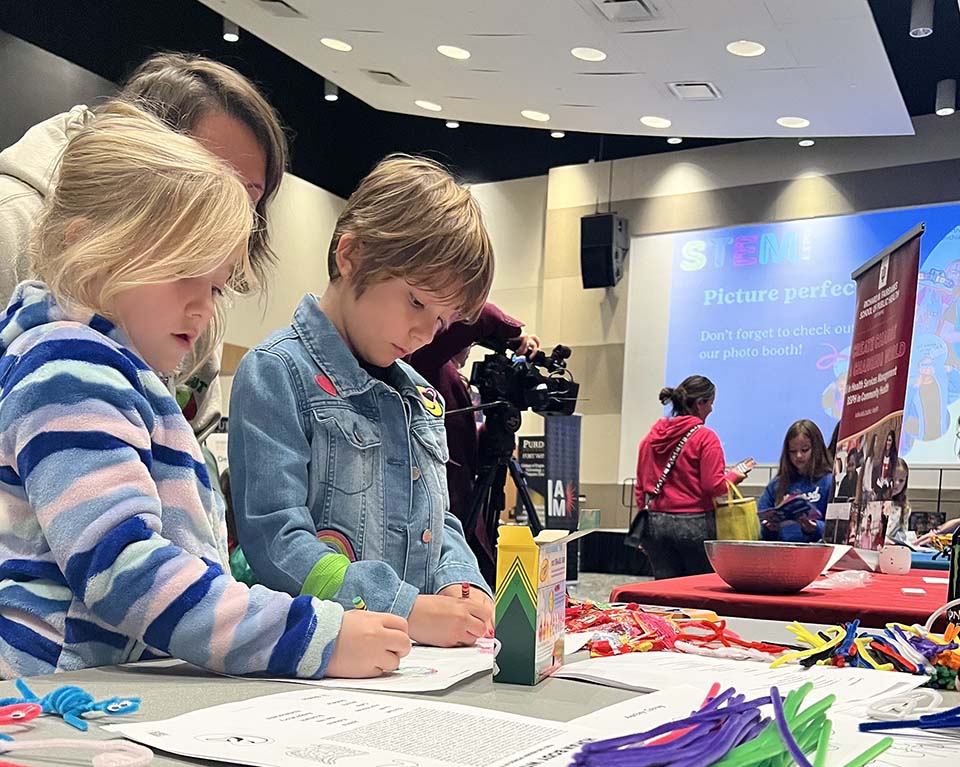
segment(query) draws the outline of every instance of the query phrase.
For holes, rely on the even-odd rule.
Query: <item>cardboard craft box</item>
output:
[[[499,671],[494,677],[495,682],[534,685],[554,672],[563,664],[566,593],[567,544],[589,534],[592,530],[573,531],[545,529],[535,539],[527,526],[503,525],[499,527],[496,588],[496,637],[502,643],[496,661]]]

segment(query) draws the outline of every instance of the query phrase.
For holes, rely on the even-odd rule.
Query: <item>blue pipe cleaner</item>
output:
[[[63,686],[40,698],[33,692],[23,680],[19,679],[15,683],[23,698],[0,698],[0,706],[18,703],[38,703],[42,708],[44,714],[54,714],[59,716],[66,722],[78,730],[87,731],[89,726],[83,718],[84,713],[98,712],[111,716],[133,713],[139,709],[140,698],[124,697],[113,697],[98,702],[88,692],[77,686]]]

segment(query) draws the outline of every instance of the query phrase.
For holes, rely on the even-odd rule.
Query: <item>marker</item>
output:
[[[353,598],[353,603],[354,609],[361,610],[366,610],[366,606],[364,600],[359,596]]]
[[[461,585],[461,599],[469,599],[471,587],[469,583],[463,582]]]

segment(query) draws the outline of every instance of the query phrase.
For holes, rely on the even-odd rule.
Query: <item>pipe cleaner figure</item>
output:
[[[93,712],[100,712],[110,716],[133,713],[139,709],[140,698],[114,697],[98,702],[88,692],[76,686],[63,686],[39,699],[23,680],[17,680],[15,684],[23,697],[0,699],[0,706],[27,703],[39,704],[44,714],[56,714],[69,724],[79,730],[87,732],[88,726],[82,715]]]

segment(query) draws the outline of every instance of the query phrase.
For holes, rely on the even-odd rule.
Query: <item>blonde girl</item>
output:
[[[58,167],[58,181],[36,231],[33,267],[39,281],[20,283],[0,321],[0,613],[0,675],[14,678],[170,655],[219,672],[301,677],[372,675],[395,666],[409,646],[405,622],[394,616],[356,612],[345,615],[338,604],[240,585],[227,574],[224,516],[190,427],[157,373],[174,373],[203,337],[213,346],[222,327],[220,301],[231,285],[252,280],[247,247],[254,219],[248,194],[232,170],[193,140],[173,132],[134,106],[111,102],[69,140]],[[207,349],[193,355],[202,362]]]

